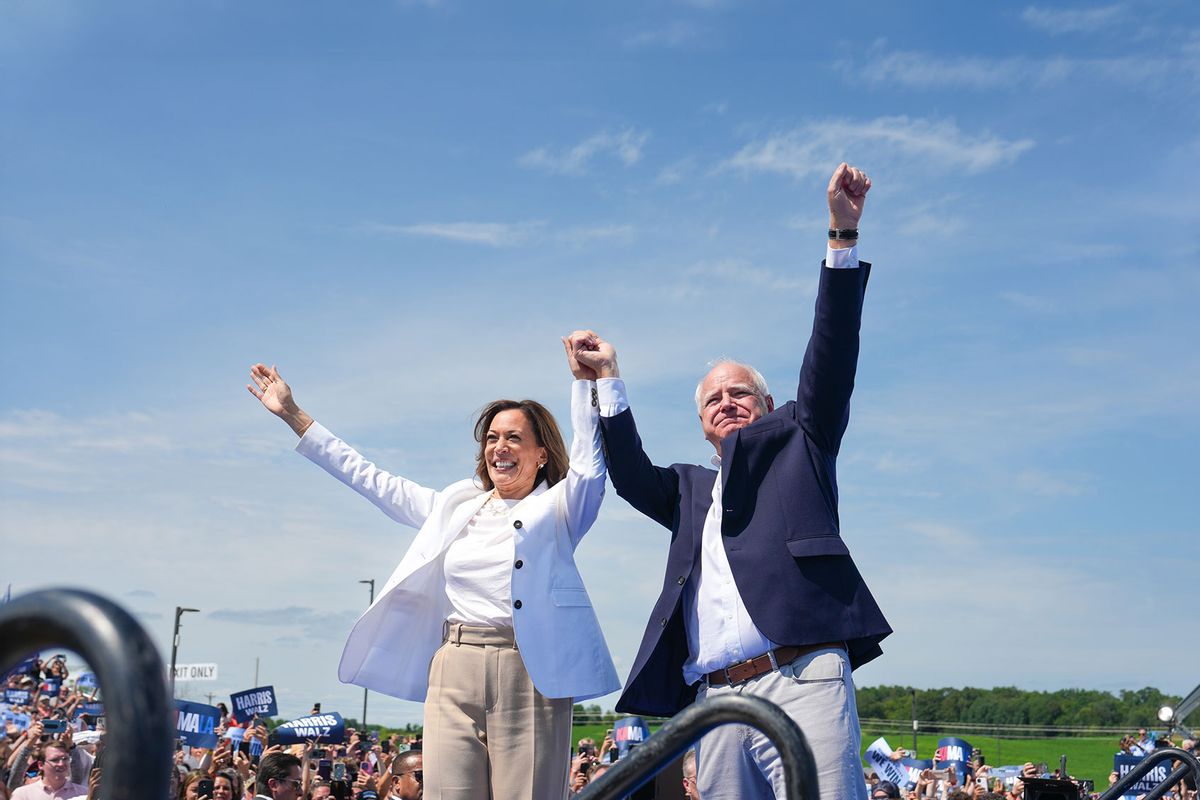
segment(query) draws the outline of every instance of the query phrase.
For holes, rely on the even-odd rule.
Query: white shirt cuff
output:
[[[612,417],[621,413],[629,407],[624,381],[620,378],[600,378],[596,382],[598,396],[599,412],[601,417]]]
[[[827,253],[825,263],[826,268],[839,269],[845,269],[858,268],[859,265],[857,253],[857,245],[855,244],[848,248],[840,248],[836,249],[827,245]]]

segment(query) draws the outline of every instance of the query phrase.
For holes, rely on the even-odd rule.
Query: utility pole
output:
[[[911,689],[912,709],[911,713],[912,719],[912,742],[913,758],[917,758],[917,736],[918,726],[916,706],[916,689]]]
[[[180,640],[180,620],[183,613],[194,612],[199,612],[200,609],[176,607],[174,620],[173,639],[170,668],[170,687],[172,699],[175,694],[175,672],[177,652]]]
[[[256,657],[255,662],[255,669],[254,686],[257,687],[259,686],[259,664],[260,660],[259,657]]]
[[[367,700],[368,690],[364,687],[363,708],[361,726],[365,732],[367,721]],[[375,582],[373,578],[368,580],[360,580],[359,584],[369,584],[370,597],[369,606],[373,603],[374,598]]]

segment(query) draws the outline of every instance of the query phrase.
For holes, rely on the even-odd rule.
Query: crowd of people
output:
[[[1025,763],[1008,775],[1009,770],[988,766],[981,752],[975,750],[964,774],[959,776],[953,764],[948,764],[945,769],[924,769],[918,774],[915,784],[905,789],[893,782],[881,779],[873,769],[866,772],[870,800],[1021,800],[1025,793],[1025,781],[1034,778],[1060,779],[1059,769],[1049,769],[1046,764]],[[1117,755],[1131,755],[1141,758],[1162,747],[1176,747],[1196,755],[1196,742],[1192,739],[1182,739],[1178,743],[1166,737],[1154,738],[1142,727],[1136,737],[1129,735],[1119,738]],[[1102,787],[1072,775],[1065,776],[1077,785],[1080,799],[1097,798],[1108,788],[1116,784],[1122,775],[1115,770],[1109,773],[1106,784]],[[1190,774],[1162,796],[1168,800],[1199,800],[1195,776]],[[899,748],[891,756],[898,761],[908,754]],[[1180,765],[1176,760],[1169,766],[1172,770]]]
[[[222,717],[215,731],[219,744],[213,749],[182,746],[176,751],[172,774],[172,797],[182,800],[420,800],[424,786],[422,741],[419,735],[395,734],[380,741],[375,732],[347,729],[344,743],[272,744],[269,728],[255,720],[239,723],[221,702]],[[104,719],[85,712],[98,695],[94,687],[80,687],[70,680],[65,658],[58,656],[46,661],[32,660],[26,671],[9,674],[3,688],[26,694],[30,703],[8,706],[6,733],[0,740],[0,800],[96,799],[103,780]],[[869,800],[1022,800],[1026,778],[1059,777],[1043,764],[1025,763],[1014,777],[986,764],[982,754],[975,750],[964,776],[953,767],[922,770],[911,787],[903,788],[867,770],[863,777]],[[580,739],[573,754],[569,754],[569,796],[574,796],[603,775],[618,760],[620,751],[610,729],[599,745],[591,738]],[[1142,757],[1162,747],[1177,747],[1195,754],[1196,741],[1157,737],[1143,728],[1135,735],[1121,736],[1116,754]],[[696,750],[685,753],[675,797],[693,800],[702,798],[696,783]],[[1199,800],[1193,775],[1164,796],[1169,800]],[[1081,797],[1098,797],[1102,788],[1087,786]],[[14,717],[28,716],[29,726],[22,730]],[[1109,787],[1120,777],[1115,770],[1107,777]],[[897,760],[909,754],[897,749],[891,756]],[[242,736],[226,735],[239,726]]]

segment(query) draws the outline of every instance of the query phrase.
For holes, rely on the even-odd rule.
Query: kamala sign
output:
[[[174,677],[176,681],[192,681],[196,680],[213,681],[217,680],[218,676],[218,665],[214,663],[207,663],[203,664],[186,664],[176,665]]]

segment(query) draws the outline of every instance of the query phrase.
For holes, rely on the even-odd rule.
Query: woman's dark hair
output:
[[[233,800],[243,800],[244,792],[243,782],[240,774],[233,768],[220,769],[213,777],[214,782],[219,778],[224,778],[231,784]]]
[[[180,783],[177,796],[179,800],[185,800],[187,791],[189,787],[201,780],[210,777],[207,771],[197,769],[189,772]]]
[[[565,478],[569,464],[568,454],[559,428],[552,414],[541,404],[532,400],[515,401],[502,399],[491,402],[481,410],[474,429],[474,437],[478,444],[476,475],[485,489],[492,490],[494,486],[487,469],[485,454],[487,433],[495,416],[504,411],[518,409],[523,412],[531,427],[537,446],[546,448],[547,461],[538,480],[545,480],[550,487]]]

